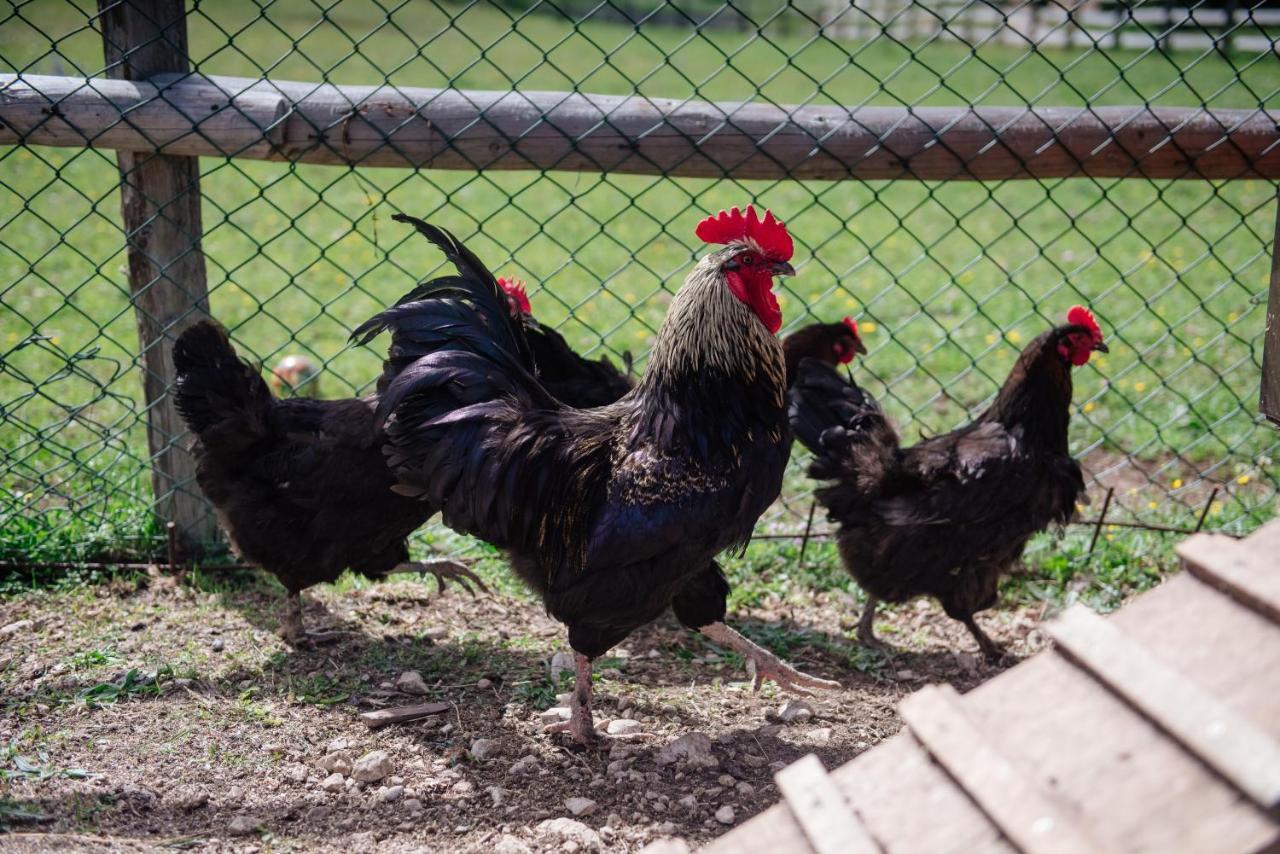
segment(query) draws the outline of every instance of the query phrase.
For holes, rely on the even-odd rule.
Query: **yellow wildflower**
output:
[[[876,323],[871,321],[866,321],[858,324],[860,332],[872,333],[876,332],[877,328],[878,328]]]
[[[1240,476],[1236,479],[1237,484],[1241,485],[1245,485],[1249,483],[1251,478],[1249,474],[1245,474]]]
[[[1176,489],[1180,489],[1183,485],[1183,480],[1180,478],[1175,478],[1171,483],[1171,488]]]
[[[1095,409],[1095,405],[1093,401],[1089,401],[1084,404],[1083,408],[1083,412],[1087,414],[1091,412]]]

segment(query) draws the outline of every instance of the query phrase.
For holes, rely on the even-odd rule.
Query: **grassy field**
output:
[[[586,352],[635,353],[639,365],[674,291],[698,251],[692,228],[704,213],[753,199],[784,216],[796,238],[799,276],[785,283],[787,327],[855,313],[872,351],[856,370],[910,436],[954,427],[994,392],[1022,345],[1077,302],[1088,302],[1103,322],[1113,352],[1079,371],[1072,444],[1098,479],[1095,498],[1114,485],[1123,518],[1187,525],[1208,505],[1211,526],[1246,531],[1275,511],[1277,436],[1255,413],[1275,191],[1272,183],[1117,180],[982,183],[702,181],[584,174],[358,170],[205,159],[205,240],[212,308],[246,352],[270,364],[284,353],[309,352],[324,363],[319,393],[335,397],[365,389],[379,366],[378,348],[347,348],[348,330],[438,267],[439,257],[388,218],[398,209],[426,216],[458,233],[498,271],[529,279],[535,312]],[[536,14],[514,20],[490,4],[401,3],[388,21],[373,3],[344,2],[325,12],[302,0],[258,4],[235,0],[200,6],[190,24],[192,61],[205,73],[358,83],[593,91],[788,103],[895,104],[1136,104],[1277,107],[1280,73],[1266,57],[1020,51],[1002,46],[834,44],[780,23],[764,34],[582,23]],[[158,543],[146,507],[145,446],[113,157],[107,152],[13,148],[0,151],[0,354],[1,453],[0,559],[149,554]],[[101,45],[76,4],[44,1],[13,6],[0,31],[0,70],[93,75],[101,70]],[[1045,538],[1030,556],[1038,584],[1066,596],[1092,532],[1079,530],[1062,543]],[[1166,538],[1109,530],[1090,577],[1104,564],[1160,565],[1169,555]],[[806,578],[813,572],[794,567],[795,540],[762,543],[736,564],[743,578]],[[788,482],[788,501],[761,523],[763,532],[798,531],[808,515],[807,485],[798,464]],[[810,547],[810,563],[830,568],[832,552],[822,543]],[[842,573],[824,571],[812,584],[848,585]],[[1143,568],[1117,590],[1146,584]],[[749,582],[742,596],[766,595]]]

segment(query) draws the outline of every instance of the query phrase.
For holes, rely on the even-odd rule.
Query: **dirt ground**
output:
[[[740,660],[666,620],[641,630],[597,664],[597,719],[636,721],[644,736],[587,751],[542,731],[542,714],[569,682],[549,677],[549,657],[564,646],[562,630],[534,601],[496,594],[474,598],[453,587],[443,595],[417,580],[308,591],[308,626],[341,629],[343,641],[310,651],[290,649],[277,638],[280,593],[262,581],[209,590],[156,575],[125,583],[22,594],[0,602],[0,823],[10,850],[134,850],[154,848],[243,851],[633,851],[668,833],[703,843],[775,803],[774,771],[812,751],[833,768],[898,731],[897,701],[926,683],[946,681],[966,691],[999,671],[978,659],[972,640],[932,602],[915,602],[882,614],[877,631],[896,648],[890,656],[859,647],[851,638],[858,604],[844,592],[801,596],[771,608],[731,615],[730,621],[812,673],[840,680],[843,689],[808,700],[813,714],[784,724],[777,715],[786,698],[770,685],[753,694]],[[1036,612],[1025,608],[989,611],[978,619],[1020,658],[1043,644]],[[399,690],[398,683],[450,704],[446,714],[370,732],[357,713],[425,699]],[[668,761],[681,735],[694,757]],[[363,784],[345,775],[382,777]]]

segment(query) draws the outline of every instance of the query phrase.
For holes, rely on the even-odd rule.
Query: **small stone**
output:
[[[377,782],[390,775],[394,770],[394,764],[388,755],[383,751],[371,751],[356,761],[352,769],[351,776],[355,781],[367,783]]]
[[[809,704],[801,700],[792,700],[786,702],[777,712],[777,718],[784,723],[806,723],[814,717],[814,710]]]
[[[640,722],[632,719],[623,718],[610,721],[606,730],[609,735],[616,736],[621,736],[638,734],[642,732],[642,726]]]
[[[405,781],[404,777],[396,775],[388,777],[385,781],[386,786],[401,786],[405,785]]]
[[[508,772],[509,775],[521,775],[533,773],[538,769],[538,761],[535,756],[529,755],[518,760],[509,767]]]
[[[345,776],[352,772],[353,760],[350,753],[344,749],[327,754],[317,762],[318,767],[331,773],[335,773]]]
[[[746,797],[754,796],[755,788],[752,784],[744,781],[737,784],[735,789],[739,796]]]
[[[211,642],[210,647],[213,652],[220,652],[224,650],[225,645],[222,638],[216,638]],[[253,832],[251,830],[247,832]]]
[[[257,832],[261,826],[261,822],[257,817],[250,815],[236,815],[229,823],[227,827],[227,832],[233,836],[242,836],[251,835]]]
[[[747,754],[742,757],[743,763],[752,768],[762,768],[768,764],[768,760],[763,757],[759,757]]]
[[[573,816],[578,817],[594,813],[598,808],[598,804],[593,800],[583,797],[573,797],[565,799],[564,804],[566,808]]]
[[[300,763],[294,763],[286,767],[283,772],[286,779],[295,783],[302,783],[306,781],[308,776],[308,768]]]
[[[830,742],[833,735],[833,729],[827,727],[810,730],[806,735],[806,740],[810,743],[819,746],[826,745]]]
[[[654,827],[654,832],[662,836],[671,836],[676,834],[678,829],[676,825],[670,821],[664,821]]]
[[[0,638],[10,636],[21,632],[25,632],[34,626],[34,621],[30,619],[23,619],[6,625],[0,629]]]
[[[177,796],[174,803],[180,810],[188,812],[201,808],[208,804],[209,800],[209,796],[206,791],[188,788],[183,788],[178,791]]]
[[[601,847],[601,840],[598,833],[588,826],[576,820],[567,818],[555,818],[542,821],[534,828],[537,835],[546,839],[564,844],[571,842],[580,847],[597,850]]]
[[[484,761],[499,756],[502,752],[502,745],[497,739],[480,738],[473,741],[470,749],[470,753],[473,758],[479,761]]]
[[[697,809],[698,804],[696,796],[689,794],[678,799],[677,804],[686,810],[691,812]]]
[[[555,653],[551,658],[548,664],[549,675],[552,681],[558,681],[562,673],[574,673],[575,662],[572,654],[562,650]]]
[[[485,789],[491,800],[492,807],[497,808],[502,807],[506,802],[509,791],[499,786],[490,786]]]
[[[659,750],[653,759],[657,765],[662,766],[680,762],[690,767],[698,767],[707,768],[718,767],[719,763],[712,751],[712,741],[707,734],[700,732],[691,732],[677,738]]]
[[[321,789],[328,792],[335,793],[342,791],[345,786],[345,781],[343,775],[335,772],[326,777],[320,784]]]
[[[310,823],[320,823],[328,820],[331,814],[330,808],[320,805],[309,808],[304,815],[304,820]]]
[[[446,627],[438,626],[427,628],[422,634],[423,637],[434,641],[443,639],[448,636],[448,630]]]
[[[476,688],[480,690],[487,690],[492,687],[493,683],[489,678],[482,678],[476,681]]]
[[[660,657],[661,653],[656,649],[651,649],[647,651],[646,656],[649,659],[656,659]]]
[[[335,752],[348,750],[351,746],[347,739],[339,738],[330,741],[326,746],[326,753],[330,754]]]
[[[538,715],[540,722],[544,725],[550,725],[569,720],[571,717],[571,709],[564,706],[556,706],[543,711]]]
[[[904,669],[896,671],[895,675],[898,679],[907,680],[913,680],[917,678],[917,674],[913,670],[907,669]]]
[[[405,810],[412,814],[422,813],[423,809],[423,805],[420,799],[414,798],[409,798],[404,801],[403,806]]]
[[[401,673],[397,679],[395,685],[398,690],[404,693],[417,696],[424,696],[429,693],[429,689],[419,671],[410,670]]]
[[[401,799],[404,795],[405,789],[404,785],[388,786],[380,791],[380,797],[383,803],[392,803]]]
[[[719,823],[726,825],[732,825],[735,821],[735,812],[732,806],[728,805],[724,805],[715,811],[714,816]]]
[[[619,680],[623,678],[622,671],[617,668],[604,668],[599,672],[599,676],[603,679],[612,680]]]

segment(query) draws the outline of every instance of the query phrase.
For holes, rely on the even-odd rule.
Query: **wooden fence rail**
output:
[[[100,148],[190,156],[221,156],[359,166],[597,171],[743,179],[855,179],[996,180],[1074,176],[1217,179],[1280,178],[1280,111],[1132,107],[901,107],[779,106],[763,103],[720,103],[559,92],[480,91],[338,85],[172,74],[137,80],[9,75],[0,75],[0,142]]]

